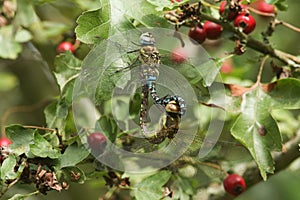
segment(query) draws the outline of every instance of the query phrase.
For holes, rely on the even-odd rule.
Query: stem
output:
[[[15,179],[14,181],[7,185],[7,186],[2,192],[1,190],[0,199],[1,199],[8,190],[15,184],[19,181],[19,179]]]
[[[55,132],[56,130],[57,129],[46,128],[46,127],[32,126],[23,126],[23,128],[34,129],[45,130],[46,131]]]
[[[300,28],[294,26],[286,22],[280,20],[276,20],[276,23],[287,27],[290,28],[290,29],[300,33]]]
[[[270,13],[262,12],[252,7],[247,7],[247,9],[254,13],[255,13],[262,16],[270,17],[274,17],[277,15],[273,13]]]
[[[259,72],[258,72],[256,84],[259,84],[261,82],[261,78],[264,65],[269,56],[267,55],[266,54],[263,58],[263,60],[262,60],[259,68]]]

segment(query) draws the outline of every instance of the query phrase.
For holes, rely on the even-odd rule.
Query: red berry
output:
[[[246,184],[243,178],[237,174],[230,174],[224,179],[223,184],[225,191],[232,195],[237,196],[243,192],[246,188]]]
[[[62,42],[58,45],[57,50],[58,53],[62,53],[68,51],[72,51],[70,52],[75,53],[75,49],[72,43],[67,41],[63,42]]]
[[[231,62],[231,60],[227,60],[223,62],[220,69],[220,72],[224,74],[228,74],[232,72],[233,68],[233,66]]]
[[[187,56],[186,53],[183,48],[177,48],[173,50],[171,54],[171,60],[174,62],[178,63],[182,63],[186,60]]]
[[[269,4],[267,3],[263,0],[259,0],[251,4],[251,6],[258,10],[262,12],[269,13],[275,13],[275,9],[274,5]]]
[[[217,39],[221,36],[222,30],[222,26],[219,25],[215,23],[210,21],[206,21],[203,26],[204,29],[206,33],[206,37],[209,39]]]
[[[170,0],[172,4],[173,3],[175,2],[175,1],[179,3],[180,1],[181,3],[181,0],[177,0],[173,1],[175,0]]]
[[[95,133],[91,133],[87,138],[87,141],[89,146],[91,149],[93,154],[98,155],[102,154],[103,153],[106,146],[106,138],[102,133],[98,132],[93,132]]]
[[[0,147],[3,146],[8,147],[11,143],[12,145],[12,141],[9,139],[5,137],[1,137],[3,138],[0,138]]]
[[[189,37],[195,41],[200,44],[204,42],[206,38],[206,33],[204,29],[200,27],[196,26],[197,27],[192,27],[189,31]]]
[[[234,22],[234,26],[237,27],[242,27],[244,33],[247,34],[248,34],[254,30],[256,25],[256,22],[253,16],[248,13],[243,13],[239,14],[235,19]]]

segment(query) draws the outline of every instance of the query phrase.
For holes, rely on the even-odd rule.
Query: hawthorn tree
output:
[[[282,0],[226,0],[222,1],[204,0],[193,1],[183,0],[137,0],[125,1],[103,0],[98,1],[12,0],[2,0],[1,5],[0,22],[1,92],[6,102],[1,107],[1,153],[0,162],[1,198],[15,200],[60,192],[68,195],[68,191],[79,184],[83,193],[92,182],[102,192],[93,198],[102,199],[205,199],[260,198],[254,189],[263,181],[278,177],[283,182],[292,176],[290,189],[283,190],[286,199],[295,199],[300,195],[292,189],[299,186],[297,173],[300,167],[298,158],[300,138],[299,131],[300,86],[299,75],[300,58],[297,54],[299,49],[282,48],[283,43],[278,38],[285,40],[288,36],[277,35],[284,27],[287,34],[293,33],[300,34],[300,29],[280,18],[289,15],[289,2]],[[138,124],[142,120],[141,107],[146,98],[139,86],[139,78],[135,80],[133,64],[141,65],[142,44],[138,37],[144,32],[152,32],[159,50],[153,52],[151,59],[158,59],[161,63],[156,93],[170,100],[161,107],[165,112],[156,124],[162,123],[161,132],[155,133],[152,139],[134,138],[140,130],[139,126],[132,127],[131,122]],[[175,88],[175,96],[170,97],[172,90],[164,90],[158,83],[164,83]],[[127,86],[135,87],[133,95],[126,93]],[[126,69],[131,69],[130,85],[127,81]],[[150,119],[158,110],[149,109]],[[152,151],[160,153],[145,160]],[[22,88],[25,93],[15,98]],[[134,154],[121,154],[120,149]],[[177,114],[185,108],[187,113]],[[131,158],[127,155],[139,155],[143,155]],[[25,184],[28,191],[21,190]],[[300,3],[291,2],[295,7]],[[167,155],[173,159],[170,163]],[[39,69],[32,68],[39,65]]]

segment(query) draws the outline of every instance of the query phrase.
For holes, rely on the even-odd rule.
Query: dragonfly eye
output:
[[[143,45],[155,45],[155,40],[153,36],[150,32],[145,32],[147,33],[143,33],[140,37],[140,44]]]

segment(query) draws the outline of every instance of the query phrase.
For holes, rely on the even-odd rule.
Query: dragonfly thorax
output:
[[[154,46],[155,44],[155,40],[153,36],[150,32],[145,32],[147,33],[143,33],[140,37],[140,43],[142,46],[149,45]]]
[[[160,63],[160,57],[158,49],[154,46],[143,46],[145,47],[141,48],[140,53],[142,63],[150,66],[151,67],[158,67]]]

